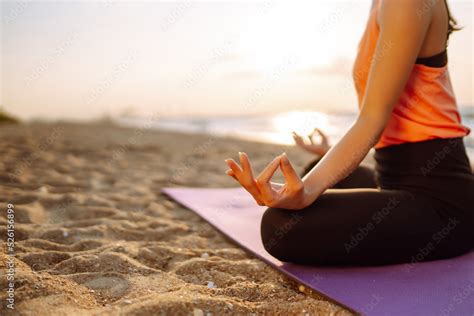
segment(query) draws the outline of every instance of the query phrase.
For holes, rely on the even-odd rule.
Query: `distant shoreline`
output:
[[[348,112],[344,113],[310,112],[299,112],[295,111],[268,115],[238,117],[230,116],[225,117],[191,118],[171,118],[159,117],[155,119],[135,117],[116,119],[116,123],[121,126],[133,128],[147,128],[161,130],[169,132],[178,132],[192,135],[197,134],[213,135],[219,137],[228,137],[248,141],[254,141],[267,144],[288,145],[294,144],[291,134],[294,130],[305,136],[316,127],[320,128],[327,133],[332,143],[336,142],[343,136],[345,131],[356,118],[357,113]],[[463,110],[463,123],[470,128],[473,132],[465,138],[465,145],[471,160],[474,159],[474,111],[467,113]]]

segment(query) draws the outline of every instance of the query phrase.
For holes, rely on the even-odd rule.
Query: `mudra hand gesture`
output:
[[[258,205],[279,208],[292,209],[296,210],[306,207],[308,203],[308,196],[306,192],[304,184],[302,180],[295,171],[285,153],[276,157],[273,161],[269,163],[256,179],[254,177],[251,165],[248,156],[244,153],[239,153],[240,165],[232,159],[226,159],[225,161],[230,168],[226,173],[240,183],[253,197],[256,201]],[[272,183],[271,179],[278,168],[282,168],[281,169],[285,179],[285,184]]]
[[[329,141],[327,135],[317,128],[315,128],[312,133],[307,136],[310,142],[309,144],[305,142],[305,139],[300,135],[293,131],[293,138],[296,144],[300,147],[309,152],[322,156],[328,152],[330,148]],[[321,140],[319,142],[315,142],[314,139],[315,134],[319,134]]]

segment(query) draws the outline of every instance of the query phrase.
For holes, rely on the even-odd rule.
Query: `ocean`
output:
[[[180,117],[174,118],[160,118],[152,120],[140,117],[123,117],[117,120],[122,126],[150,128],[188,133],[203,133],[218,136],[232,137],[241,139],[286,145],[293,144],[292,132],[296,131],[302,135],[307,135],[316,127],[321,129],[328,135],[331,144],[336,143],[355,120],[357,114],[352,112],[343,112],[337,113],[309,111],[305,112],[297,112],[292,111],[268,115],[240,116],[224,117],[226,116],[195,118]],[[463,124],[471,128],[473,132],[464,139],[470,159],[474,159],[474,107],[471,108],[465,108],[461,111]]]

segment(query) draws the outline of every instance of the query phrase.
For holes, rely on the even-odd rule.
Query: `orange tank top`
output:
[[[409,142],[416,142],[438,138],[461,137],[470,134],[470,129],[462,124],[451,83],[447,66],[439,67],[431,67],[415,63],[406,85],[395,106],[385,129],[375,148],[379,148]],[[377,22],[377,16],[380,0],[375,0],[370,15],[367,26],[359,45],[359,49],[353,70],[353,74],[360,108],[364,95],[372,58],[375,50],[379,33],[379,28]]]

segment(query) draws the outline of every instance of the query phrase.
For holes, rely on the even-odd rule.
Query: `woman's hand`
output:
[[[245,153],[239,153],[240,165],[236,163],[233,159],[226,159],[225,161],[230,168],[226,173],[240,183],[253,197],[256,201],[258,205],[271,207],[297,210],[308,206],[309,197],[306,192],[303,182],[297,174],[291,164],[286,154],[279,155],[271,162],[266,167],[257,178],[254,178],[253,172],[248,157]],[[275,172],[280,167],[285,178],[285,184],[272,183],[271,180]]]
[[[305,150],[312,153],[322,156],[326,154],[329,151],[330,147],[329,143],[328,138],[319,128],[315,128],[312,133],[308,135],[309,140],[310,144],[306,143],[303,137],[295,132],[293,132],[293,137],[296,144]],[[317,132],[321,138],[321,140],[319,143],[315,142],[313,138]]]

